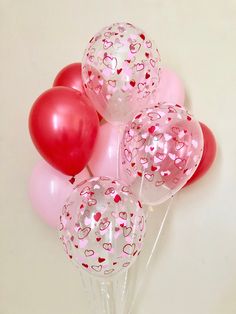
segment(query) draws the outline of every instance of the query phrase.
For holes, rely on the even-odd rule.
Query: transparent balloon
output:
[[[60,236],[67,254],[74,263],[91,274],[102,278],[111,276],[129,268],[140,253],[142,246],[145,230],[145,221],[144,212],[141,204],[132,193],[129,187],[116,180],[111,179],[107,177],[97,177],[84,181],[76,187],[64,206],[60,220]]]
[[[141,105],[146,105],[153,94],[155,94],[159,81],[160,57],[158,50],[153,42],[143,31],[129,23],[116,23],[104,28],[91,39],[85,52],[82,64],[82,74],[85,90],[87,94],[93,102],[96,109],[107,121],[114,124],[118,124],[128,121],[133,112],[139,109]]]
[[[139,197],[143,203],[153,205],[160,204],[168,199],[184,186],[195,171],[201,159],[203,148],[203,137],[200,125],[183,107],[169,103],[160,103],[151,108],[141,110],[128,124],[125,130],[121,148],[122,158],[122,166],[126,173],[128,183],[132,182],[132,189]]]

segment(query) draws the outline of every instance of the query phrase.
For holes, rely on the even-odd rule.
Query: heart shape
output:
[[[121,190],[122,190],[122,192],[131,194],[131,193],[128,186],[123,186]]]
[[[160,114],[157,112],[151,111],[153,112],[149,112],[148,114],[148,118],[149,117],[151,121],[156,120],[161,118]]]
[[[114,198],[114,202],[117,203],[121,201],[121,199],[120,195],[117,194]]]
[[[180,131],[180,128],[178,127],[173,127],[171,128],[173,133],[177,135],[179,135]]]
[[[117,61],[116,57],[114,57],[106,55],[103,59],[103,64],[107,67],[113,70],[117,67]]]
[[[157,62],[153,59],[150,59],[150,63],[153,68],[155,67],[156,63]]]
[[[130,48],[129,46],[130,50],[130,52],[133,54],[137,53],[140,49],[141,48],[141,44],[140,43],[136,43],[134,44],[130,44]]]
[[[132,227],[125,227],[124,225],[123,229],[123,233],[124,237],[128,237],[131,233],[132,231]]]
[[[87,204],[89,205],[87,206],[92,206],[97,204],[97,200],[95,199],[89,199]]]
[[[86,186],[81,190],[80,195],[85,195],[90,193],[90,187],[88,186]]]
[[[101,217],[102,216],[100,212],[96,212],[98,213],[94,214],[94,219],[97,223],[100,219]]]
[[[92,250],[85,250],[85,252],[84,253],[86,257],[88,257],[93,256],[95,252]]]
[[[81,240],[87,237],[89,234],[91,230],[91,228],[89,227],[84,227],[86,228],[81,229],[83,228],[79,228],[77,234],[78,234],[78,238]]]
[[[116,87],[116,80],[110,80],[109,79],[108,84],[114,88]]]
[[[105,32],[104,35],[106,38],[110,38],[112,36],[112,32],[108,31],[110,32]]]
[[[114,273],[114,269],[108,269],[110,270],[106,270],[105,269],[104,274],[108,275],[112,273],[113,271]]]
[[[133,255],[134,251],[135,251],[135,247],[136,247],[134,243],[132,244],[126,244],[123,248],[123,252],[128,255]]]
[[[144,68],[144,64],[142,63],[137,63],[136,66],[136,70],[138,71],[142,71]]]
[[[144,157],[141,157],[140,160],[141,164],[145,164],[148,163],[148,159]]]
[[[186,160],[185,159],[177,158],[176,158],[174,162],[175,166],[180,170],[183,170],[186,164]]]
[[[125,29],[123,26],[118,26],[118,31],[122,33],[126,30]]]
[[[152,134],[155,132],[155,126],[152,126],[148,128],[149,133]]]
[[[152,43],[149,39],[147,42],[146,40],[146,46],[147,48],[151,48],[152,47]]]
[[[139,83],[138,85],[138,89],[141,93],[145,88],[146,86],[146,82],[142,83]]]
[[[131,141],[133,137],[130,135],[129,131],[127,131],[125,135],[125,140],[127,143]]]
[[[131,162],[132,158],[132,153],[127,149],[125,149],[124,152],[125,157],[128,162]]]
[[[100,272],[102,269],[102,265],[96,266],[97,265],[92,265],[91,268],[97,272]]]
[[[116,190],[112,187],[110,187],[105,191],[105,195],[109,195],[114,193],[115,191]]]
[[[161,153],[157,152],[155,156],[157,158],[162,161],[166,158],[166,155],[163,153]]]
[[[176,108],[175,110],[174,106],[169,106],[168,109],[168,113],[177,113]]]
[[[127,220],[127,213],[125,212],[120,212],[119,215],[120,218],[124,220]]]
[[[106,49],[110,48],[113,44],[113,43],[105,39],[103,43],[103,48]]]
[[[136,139],[137,144],[136,145],[136,149],[141,149],[139,148],[143,147],[144,143],[145,145],[146,139],[141,137],[141,136],[138,137],[141,138],[137,141]]]
[[[160,180],[156,181],[155,185],[156,187],[160,186],[164,184],[164,181],[163,180]]]
[[[154,178],[154,174],[149,174],[147,173],[144,175],[145,179],[146,179],[150,182],[152,182]]]
[[[104,221],[106,222],[101,222],[99,226],[99,229],[102,231],[106,230],[109,226],[110,225],[110,221]]]
[[[112,247],[112,244],[110,243],[104,243],[103,246],[104,249],[108,251],[111,251]]]
[[[184,147],[185,146],[184,142],[180,142],[177,140],[176,139],[175,149],[178,151]]]

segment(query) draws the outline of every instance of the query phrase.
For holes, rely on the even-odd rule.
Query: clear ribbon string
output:
[[[158,245],[162,231],[171,208],[173,197],[163,204],[158,206],[154,209],[150,206],[146,208],[147,230],[143,249],[141,254],[136,262],[128,271],[128,283],[126,289],[126,298],[124,308],[124,314],[130,314],[133,310],[138,296],[144,283],[150,268],[150,265],[155,255],[156,249]]]
[[[102,314],[130,314],[133,310],[139,293],[143,285],[157,248],[164,225],[171,207],[173,196],[170,200],[154,208],[150,206],[146,206],[146,218],[147,228],[146,235],[142,252],[136,262],[126,271],[108,280],[103,280],[95,278],[83,271],[81,271],[81,279],[84,289],[87,293],[89,300],[90,309],[91,313]],[[117,177],[119,180],[121,175],[120,168],[121,159],[120,152],[120,144],[123,132],[123,126],[118,126],[117,148]],[[142,181],[139,193],[141,196],[143,182]]]

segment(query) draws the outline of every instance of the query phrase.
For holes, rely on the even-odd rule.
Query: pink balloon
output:
[[[175,104],[184,105],[185,97],[185,89],[183,83],[179,77],[175,72],[171,70],[166,68],[162,68],[160,72],[160,81],[157,90],[155,99],[153,96],[154,105],[158,102],[171,102]]]
[[[119,161],[119,146],[121,141],[123,137],[123,132],[117,127],[108,123],[104,123],[106,124],[100,126],[98,133],[96,142],[93,154],[88,164],[93,176],[108,176],[114,178],[120,177],[120,179],[124,181],[126,176],[122,173],[123,169],[117,169]]]
[[[52,167],[44,161],[39,161],[33,169],[29,185],[29,193],[30,199],[32,206],[42,219],[51,227],[56,228],[59,226],[59,218],[64,204],[67,198],[70,194],[75,186],[81,181],[90,178],[88,170],[85,167],[84,170],[74,177],[76,180],[68,181],[72,178],[61,173]]]

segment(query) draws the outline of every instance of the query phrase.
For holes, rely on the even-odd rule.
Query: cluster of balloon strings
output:
[[[54,83],[54,87],[43,93],[35,102],[31,110],[29,121],[30,134],[35,145],[42,156],[52,167],[42,162],[33,171],[30,186],[30,198],[34,206],[50,225],[59,224],[60,235],[65,251],[70,259],[79,267],[84,288],[93,296],[92,311],[98,313],[130,313],[136,295],[143,282],[152,258],[174,194],[182,188],[190,179],[195,180],[207,171],[214,159],[216,146],[213,135],[207,127],[198,123],[175,99],[161,99],[161,87],[164,81],[164,76],[160,69],[160,57],[153,41],[141,30],[129,23],[117,23],[104,28],[90,40],[84,55],[82,64],[73,64],[60,71]],[[99,120],[102,116],[108,122],[99,128]],[[91,179],[86,164],[90,167],[93,176]],[[167,84],[166,89],[171,90],[171,84]],[[140,254],[144,243],[144,254]],[[58,219],[61,208],[60,223]],[[206,146],[206,138],[210,144]],[[153,205],[159,206],[154,210]]]

